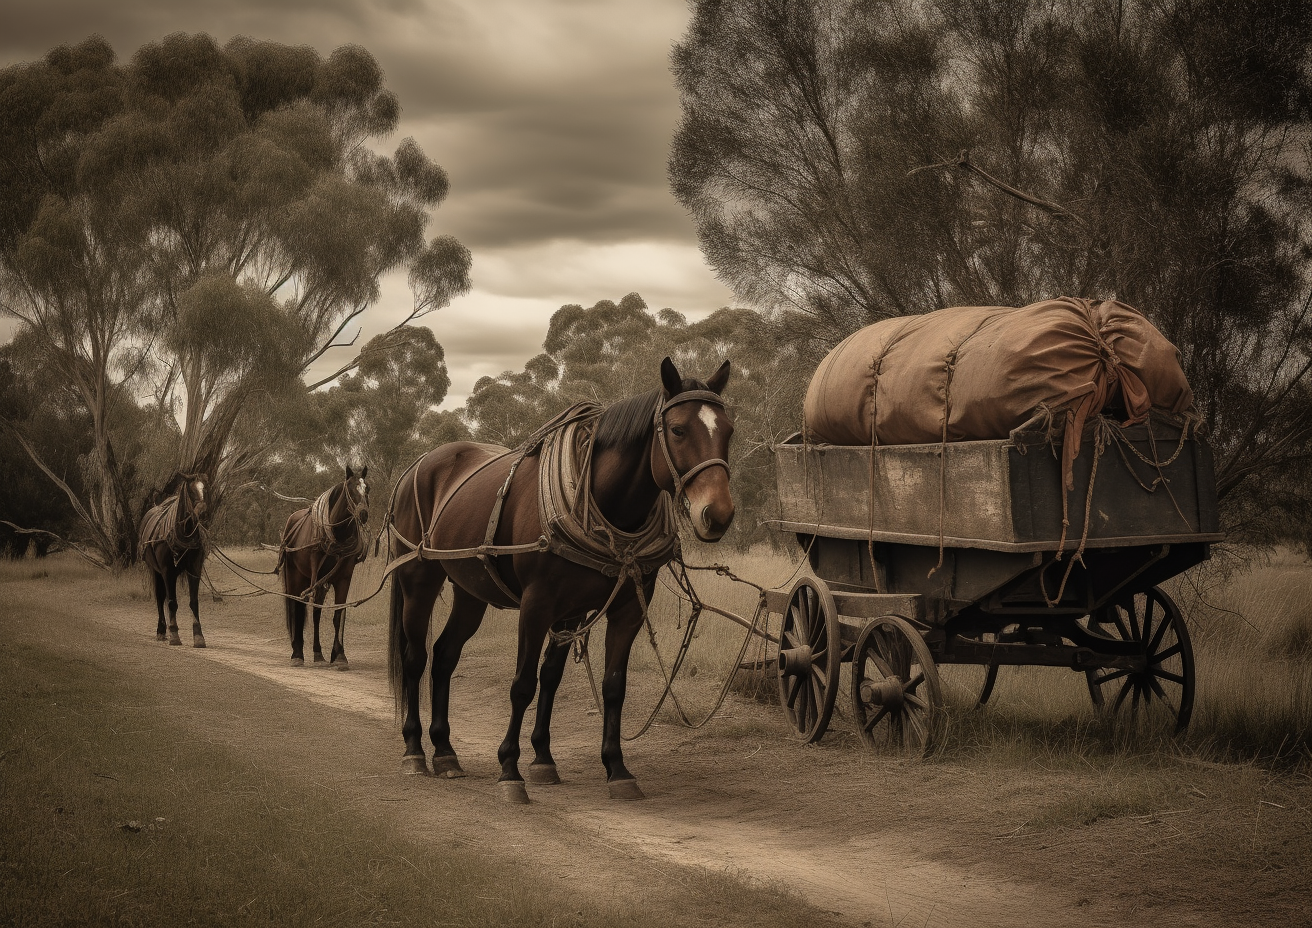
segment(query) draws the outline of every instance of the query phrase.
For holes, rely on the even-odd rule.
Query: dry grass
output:
[[[1235,570],[1229,563],[1172,581],[1167,588],[1184,609],[1195,647],[1197,688],[1191,727],[1182,738],[1130,743],[1094,714],[1083,673],[1040,667],[1003,668],[986,711],[972,709],[984,679],[983,667],[943,665],[940,669],[950,706],[948,757],[987,754],[1001,761],[1080,765],[1095,757],[1186,753],[1199,759],[1262,763],[1278,766],[1312,766],[1312,598],[1305,590],[1312,577],[1312,564],[1292,552],[1280,552],[1270,558],[1248,561]],[[738,626],[715,615],[704,615],[676,690],[687,713],[697,719],[713,705],[719,686],[736,661],[745,632]],[[689,563],[727,563],[742,577],[767,587],[785,586],[795,575],[800,560],[763,546],[740,552],[703,546],[687,554]],[[710,573],[694,575],[703,600],[749,618],[756,605],[756,590]],[[652,620],[668,667],[676,650],[690,609],[667,591],[657,596]],[[634,668],[646,676],[637,686],[639,705],[650,705],[659,691],[659,671],[648,647],[634,651]],[[735,689],[736,696],[776,701],[773,671],[741,673]],[[844,725],[848,683],[845,669],[831,731]],[[747,659],[763,656],[763,642],[756,640],[746,650]],[[667,706],[661,717],[674,722],[678,715]],[[757,726],[745,725],[745,734],[758,735]],[[1209,583],[1202,598],[1194,591],[1203,583]]]

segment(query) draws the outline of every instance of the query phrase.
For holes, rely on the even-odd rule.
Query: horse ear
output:
[[[725,360],[715,374],[710,377],[707,382],[708,389],[717,394],[721,394],[728,381],[730,373],[730,364],[729,360]]]
[[[345,467],[345,474],[347,479],[351,479],[355,476],[352,468],[348,463]]]
[[[666,357],[662,362],[661,369],[662,383],[667,395],[667,399],[671,399],[683,391],[682,378],[670,357]]]
[[[359,475],[361,479],[367,478],[368,466],[369,465],[365,465],[362,469]]]

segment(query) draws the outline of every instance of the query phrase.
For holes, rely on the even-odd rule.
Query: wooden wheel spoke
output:
[[[917,689],[925,680],[925,675],[923,671],[918,673],[911,679],[903,684],[902,687],[904,694],[910,694],[915,693]]]
[[[1178,640],[1175,644],[1160,653],[1153,655],[1151,659],[1154,665],[1159,664],[1183,652],[1183,646]]]
[[[1183,686],[1185,682],[1184,676],[1176,673],[1154,668],[1151,673],[1153,678],[1157,678],[1164,679],[1177,684]]]
[[[810,683],[812,694],[814,701],[817,706],[822,705],[824,701],[824,692],[825,688],[818,676],[813,674],[810,679]]]
[[[1134,640],[1128,628],[1125,623],[1121,610],[1118,608],[1114,608],[1114,618],[1116,627],[1123,641],[1128,641]]]
[[[866,733],[870,733],[879,722],[887,716],[889,711],[886,706],[881,706],[878,711],[871,715],[871,717],[864,723],[863,728]]]
[[[1133,687],[1133,680],[1127,678],[1121,687],[1113,703],[1113,712],[1118,712],[1126,697]]]
[[[1164,616],[1161,624],[1157,626],[1152,635],[1148,647],[1148,653],[1151,654],[1159,647],[1166,633],[1173,624],[1169,616]]]
[[[1161,685],[1155,677],[1150,675],[1147,679],[1147,686],[1160,700],[1169,705],[1169,700],[1165,691]]]
[[[786,705],[789,710],[794,710],[797,698],[802,688],[800,677],[795,676],[790,678],[789,686],[791,690],[786,701]]]
[[[917,695],[908,693],[904,697],[906,704],[916,708],[923,712],[928,712],[930,708],[927,702],[922,699]]]
[[[1100,686],[1110,681],[1124,676],[1131,671],[1124,669],[1118,669],[1101,676],[1095,677],[1094,681],[1095,685]]]

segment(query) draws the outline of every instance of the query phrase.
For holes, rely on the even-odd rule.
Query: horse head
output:
[[[669,492],[685,507],[697,537],[704,541],[719,541],[732,522],[735,510],[729,484],[728,447],[734,428],[720,396],[729,378],[730,364],[727,359],[707,382],[683,378],[669,357],[662,362],[661,372],[665,398],[656,415],[656,439],[653,443],[652,474],[658,485]]]
[[[189,515],[198,523],[205,522],[208,509],[207,493],[208,478],[205,474],[183,474],[183,479],[178,491],[178,495],[181,505],[180,516]]]
[[[364,466],[357,474],[350,465],[346,465],[346,478],[344,482],[344,499],[347,509],[360,525],[367,525],[369,514],[369,486],[366,481],[368,466]]]

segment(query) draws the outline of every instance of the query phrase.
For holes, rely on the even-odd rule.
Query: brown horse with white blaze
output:
[[[427,662],[426,643],[434,603],[448,577],[454,589],[449,619],[433,646],[431,736],[434,774],[464,776],[451,742],[448,715],[451,678],[464,645],[478,629],[488,606],[519,608],[518,645],[509,726],[498,752],[503,793],[510,802],[529,801],[519,768],[521,724],[540,677],[541,687],[531,742],[535,752],[528,776],[535,784],[560,782],[550,747],[550,718],[569,649],[568,639],[547,634],[574,631],[600,611],[606,615],[602,758],[612,798],[644,798],[623,760],[620,731],[630,649],[643,622],[643,602],[651,602],[657,571],[677,550],[676,504],[681,502],[699,539],[716,542],[728,528],[734,515],[727,460],[732,427],[720,395],[730,375],[727,360],[707,382],[683,378],[668,357],[661,366],[662,388],[600,408],[576,407],[556,419],[518,451],[472,442],[449,443],[425,455],[402,476],[394,490],[389,517],[393,525],[392,558],[410,556],[393,570],[389,646],[391,676],[399,706],[404,706],[404,773],[427,774],[419,712],[419,684]],[[555,506],[558,497],[578,504]],[[588,526],[586,538],[575,529]]]
[[[349,665],[344,649],[345,607],[355,566],[366,557],[368,549],[369,486],[366,481],[367,465],[357,474],[348,464],[344,481],[324,492],[309,506],[290,515],[283,532],[277,569],[281,575],[284,598],[286,624],[292,650],[291,666],[304,666],[304,632],[308,599],[313,605],[313,659],[316,664],[324,662],[319,633],[322,608],[329,586],[334,590],[334,642],[331,652],[330,667],[345,671]]]

